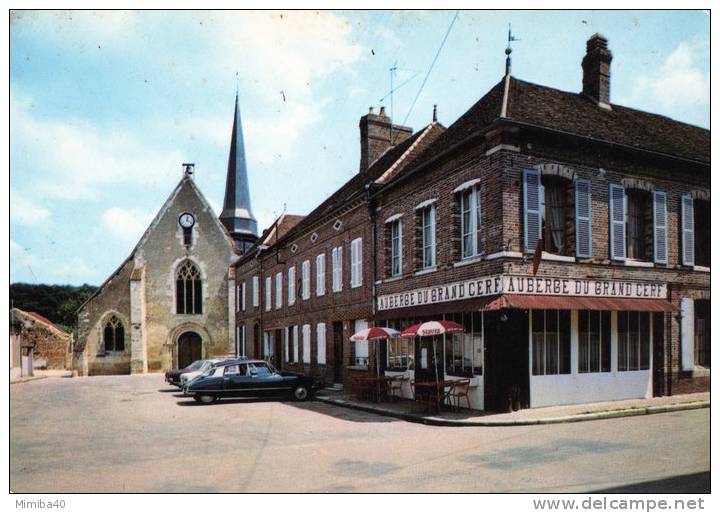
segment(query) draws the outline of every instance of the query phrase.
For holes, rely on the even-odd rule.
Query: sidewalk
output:
[[[317,400],[326,403],[419,423],[442,426],[507,426],[548,424],[574,422],[643,415],[710,407],[710,392],[641,399],[525,409],[510,413],[496,413],[473,410],[462,410],[458,412],[444,412],[440,415],[423,413],[420,406],[412,401],[402,400],[395,402],[372,403],[358,400],[354,395],[330,390],[322,390],[317,393]]]
[[[72,377],[73,375],[72,371],[66,370],[44,370],[34,369],[34,376],[20,376],[18,372],[12,372],[15,370],[11,368],[10,380],[10,384],[25,383],[23,382],[33,381],[50,377]]]

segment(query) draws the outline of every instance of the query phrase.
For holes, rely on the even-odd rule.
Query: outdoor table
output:
[[[436,405],[438,412],[440,411],[440,405],[444,403],[449,394],[456,384],[456,380],[441,380],[435,381],[415,382],[415,396],[419,395],[423,397],[422,401],[426,403],[426,410],[430,410],[430,404],[434,402]],[[449,391],[445,391],[446,387],[450,389]]]
[[[373,376],[364,376],[362,377],[356,377],[355,379],[357,386],[356,394],[359,399],[364,399],[367,394],[369,400],[376,402],[380,402],[382,398],[386,396],[387,388],[387,384],[392,378],[384,376],[377,377]]]

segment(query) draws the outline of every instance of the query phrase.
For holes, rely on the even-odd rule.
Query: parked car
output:
[[[170,384],[179,387],[181,386],[180,382],[180,378],[181,374],[195,371],[200,369],[203,364],[206,360],[201,359],[193,362],[189,365],[181,369],[173,369],[165,373],[165,381]]]
[[[216,358],[203,360],[203,364],[197,369],[180,374],[180,387],[183,387],[192,380],[210,370],[216,365],[228,361],[245,360],[245,357],[218,357]]]
[[[211,404],[224,397],[267,397],[290,398],[300,401],[309,399],[318,387],[318,383],[312,378],[299,373],[285,372],[279,372],[268,362],[261,360],[238,360],[225,362],[217,365],[212,369],[186,385],[184,391],[186,395],[191,395],[198,403]]]

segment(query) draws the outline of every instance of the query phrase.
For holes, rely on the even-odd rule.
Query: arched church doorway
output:
[[[178,338],[178,368],[183,368],[191,364],[192,362],[202,358],[202,338],[196,333],[192,331],[188,331],[181,334]]]

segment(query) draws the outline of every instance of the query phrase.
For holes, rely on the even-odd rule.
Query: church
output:
[[[116,270],[78,310],[78,337],[73,349],[73,368],[81,375],[130,374],[162,371],[187,365],[196,359],[236,354],[235,339],[235,295],[234,260],[257,241],[257,222],[251,210],[242,126],[238,99],[236,95],[223,210],[218,218],[193,179],[193,164],[185,164],[182,177],[132,251]]]

